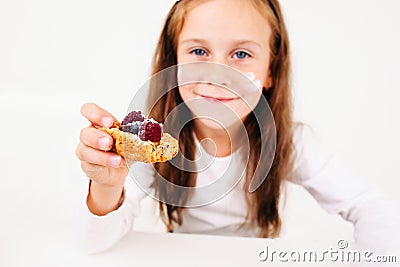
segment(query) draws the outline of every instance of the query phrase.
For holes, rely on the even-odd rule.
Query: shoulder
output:
[[[314,130],[311,126],[304,123],[294,123],[293,134],[293,177],[290,178],[295,182],[306,179],[315,174],[330,162],[334,155],[324,148],[321,141]]]
[[[318,143],[318,139],[316,134],[313,128],[308,124],[301,122],[294,122],[293,125],[293,141],[296,148],[300,145],[304,145],[305,142],[310,141],[313,143],[317,141]]]
[[[306,158],[315,156],[319,154],[323,153],[322,148],[322,144],[313,128],[309,125],[301,122],[295,122],[293,128],[293,148],[294,152],[295,164],[300,162]]]

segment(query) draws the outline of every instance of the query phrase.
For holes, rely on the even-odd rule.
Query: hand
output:
[[[100,185],[122,188],[128,172],[124,159],[116,153],[109,151],[113,145],[113,140],[111,136],[95,128],[97,127],[110,127],[116,119],[112,115],[95,104],[91,103],[86,103],[81,108],[81,114],[91,122],[91,125],[81,130],[80,137],[80,142],[77,147],[76,152],[76,156],[81,160],[81,167],[85,174],[94,182]]]

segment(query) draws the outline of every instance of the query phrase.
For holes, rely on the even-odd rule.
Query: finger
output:
[[[98,126],[107,127],[111,127],[112,125],[116,120],[110,113],[101,108],[97,105],[93,103],[87,103],[82,106],[80,111],[82,115],[90,121],[93,125]]]
[[[85,145],[83,143],[79,143],[77,148],[76,151],[76,156],[82,161],[84,161],[93,164],[109,167],[114,168],[118,168],[123,166],[124,162],[123,158],[119,155],[113,152],[105,152],[98,150],[95,149]]]
[[[81,130],[80,137],[80,141],[85,145],[92,148],[100,150],[107,151],[111,149],[114,141],[110,135],[102,131],[96,129],[92,127],[87,127],[89,128],[84,128]]]
[[[102,173],[107,173],[107,167],[90,163],[82,161],[81,163],[81,167],[87,177],[92,178],[99,178],[99,175]]]
[[[81,167],[86,176],[92,180],[93,180],[99,183],[107,183],[107,182],[110,178],[109,168],[106,167],[85,162],[81,162]]]
[[[106,184],[111,181],[110,180],[111,176],[109,168],[103,166],[92,164],[85,162],[81,162],[81,167],[83,171],[88,178],[101,184]]]

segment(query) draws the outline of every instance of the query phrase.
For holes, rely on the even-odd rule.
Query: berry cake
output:
[[[162,162],[168,161],[177,155],[178,151],[178,141],[169,134],[167,133],[163,133],[162,125],[153,119],[146,119],[140,111],[132,111],[125,117],[121,123],[117,122],[110,128],[98,128],[101,130],[111,135],[114,140],[114,145],[112,149],[120,155],[131,160],[149,163]]]

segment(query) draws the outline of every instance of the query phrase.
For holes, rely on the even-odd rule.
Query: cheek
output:
[[[239,101],[232,106],[232,109],[237,113],[238,117],[240,117],[243,122],[247,117],[254,109],[259,101],[261,97],[261,91],[260,91],[256,93],[246,97],[240,101]]]
[[[256,86],[261,90],[264,85],[265,87],[268,83],[269,85],[268,78],[268,69],[266,65],[263,65],[255,64],[251,66],[248,66],[245,68],[238,69],[241,73],[247,76],[252,82],[256,82],[257,81],[260,85],[260,87]]]
[[[255,63],[254,61],[253,70],[248,70],[255,74],[255,79],[260,81],[260,82],[262,86],[266,86],[268,84],[269,68],[270,57],[268,56],[264,56],[260,57]]]
[[[258,80],[260,82],[261,86],[261,90],[262,86],[266,86],[268,83],[268,75],[267,71],[264,71],[268,69],[266,68],[261,68],[263,69],[256,71],[258,72],[254,72],[255,76],[255,80]]]
[[[241,101],[234,107],[231,108],[236,112],[238,117],[243,121],[244,121],[252,110],[244,101]]]
[[[191,84],[187,85],[179,86],[179,92],[184,102],[195,98],[195,96],[193,92],[193,90],[195,87],[195,85],[194,84]]]

